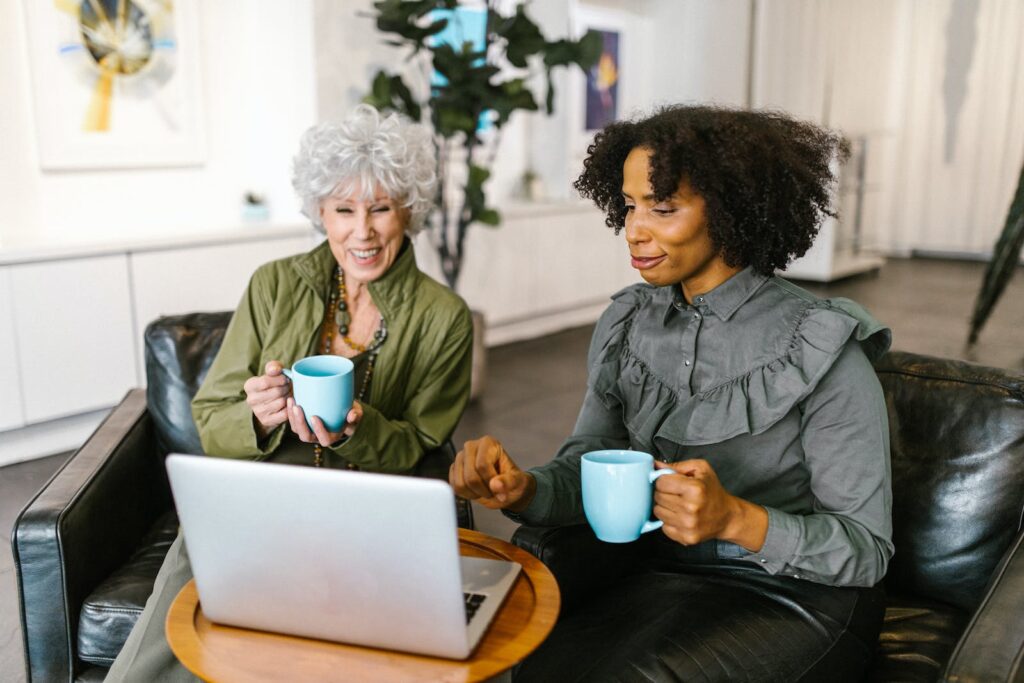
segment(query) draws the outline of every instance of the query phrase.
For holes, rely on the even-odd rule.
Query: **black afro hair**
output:
[[[623,227],[626,213],[622,190],[624,161],[633,148],[651,149],[650,182],[658,202],[670,198],[684,181],[705,200],[709,237],[729,266],[752,266],[755,271],[769,276],[809,250],[824,217],[837,215],[831,206],[834,177],[830,163],[844,161],[849,155],[848,143],[838,134],[779,112],[738,110],[711,106],[669,106],[644,119],[613,123],[596,135],[574,188],[606,213],[606,224],[617,231]]]

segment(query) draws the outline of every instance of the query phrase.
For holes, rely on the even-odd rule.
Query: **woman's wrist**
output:
[[[252,420],[257,444],[261,444],[267,440],[273,429],[265,426],[261,423],[254,413]]]
[[[752,552],[759,552],[763,547],[767,533],[768,525],[768,514],[764,507],[755,504],[737,497],[732,497],[734,508],[729,521],[721,538],[741,546]]]

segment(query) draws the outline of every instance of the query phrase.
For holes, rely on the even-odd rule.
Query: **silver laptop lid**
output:
[[[449,657],[465,657],[469,653],[459,565],[457,529],[452,489],[443,481],[428,479],[230,460],[203,456],[169,455],[167,468],[203,610],[212,621],[264,630]]]

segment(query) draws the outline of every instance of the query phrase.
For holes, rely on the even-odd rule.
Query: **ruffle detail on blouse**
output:
[[[852,337],[859,342],[870,360],[874,360],[889,348],[892,333],[856,303],[846,299],[810,301],[798,319],[786,350],[781,356],[693,396],[680,397],[667,381],[656,376],[630,349],[627,341],[632,315],[646,297],[640,292],[626,290],[619,295],[600,322],[608,335],[591,350],[591,388],[607,407],[623,406],[626,425],[636,442],[668,449],[664,441],[682,446],[718,443],[743,434],[757,435],[769,429],[812,393]]]

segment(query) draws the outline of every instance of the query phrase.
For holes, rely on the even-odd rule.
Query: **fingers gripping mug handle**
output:
[[[661,528],[664,523],[660,520],[649,520],[644,523],[640,533],[646,533]],[[649,475],[649,481],[653,484],[655,480],[662,476],[677,473],[671,469],[661,469],[659,470],[652,470]]]

